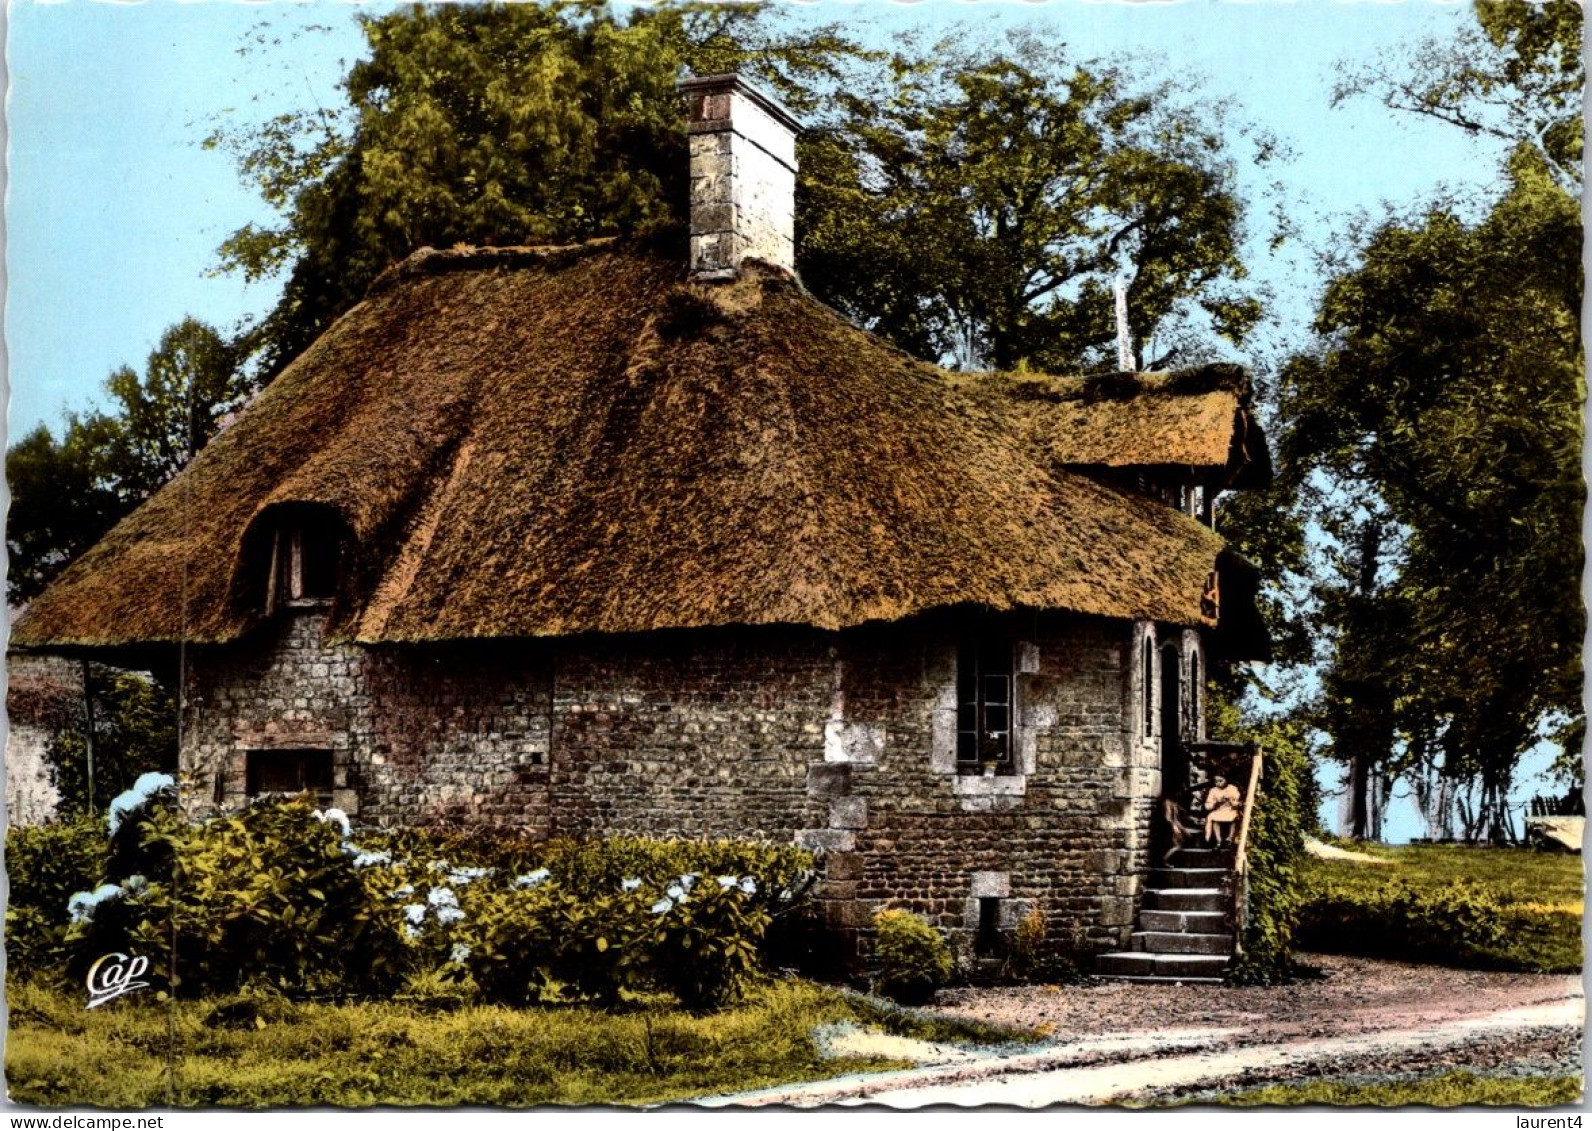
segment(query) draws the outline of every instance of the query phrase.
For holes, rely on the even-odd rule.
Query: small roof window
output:
[[[341,561],[339,532],[333,523],[313,520],[287,521],[276,532],[272,551],[274,604],[293,606],[311,606],[329,603],[336,594]]]

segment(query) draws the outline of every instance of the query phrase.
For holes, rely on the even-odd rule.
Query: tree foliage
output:
[[[1082,361],[1115,365],[1114,277],[1126,276],[1136,364],[1145,368],[1162,365],[1178,354],[1177,346],[1152,353],[1152,339],[1170,316],[1199,308],[1208,330],[1239,341],[1259,317],[1259,303],[1239,288],[1241,215],[1231,154],[1219,136],[1220,115],[1208,104],[1199,116],[1178,104],[1186,92],[1170,84],[1141,88],[1116,66],[1068,63],[1055,44],[1028,35],[1001,52],[946,41],[923,53],[899,53],[871,84],[837,92],[838,117],[808,139],[802,150],[800,260],[805,280],[820,297],[909,351],[932,360],[953,358],[968,368],[1075,370]]]
[[[812,104],[808,85],[859,53],[833,29],[775,33],[754,4],[686,4],[634,10],[624,19],[602,5],[569,3],[437,5],[359,16],[369,52],[344,79],[345,107],[284,114],[262,125],[218,129],[206,144],[229,151],[280,218],[275,226],[246,225],[221,245],[221,266],[253,280],[288,271],[283,296],[255,334],[267,376],[281,368],[360,298],[381,270],[422,246],[542,244],[579,241],[679,220],[684,216],[687,167],[682,101],[673,87],[683,67],[702,74],[741,70],[773,86],[798,111]]]
[[[1581,713],[1581,472],[1583,375],[1579,210],[1533,147],[1521,146],[1511,161],[1508,193],[1483,221],[1470,223],[1441,206],[1411,220],[1389,220],[1369,236],[1357,265],[1330,282],[1316,323],[1326,345],[1294,361],[1284,376],[1282,454],[1297,476],[1317,472],[1330,486],[1316,496],[1328,525],[1347,535],[1354,577],[1321,586],[1322,614],[1336,644],[1323,721],[1336,741],[1438,762],[1449,776],[1481,776],[1493,805],[1502,804],[1518,756],[1555,728],[1573,741]]]
[[[239,368],[240,351],[209,325],[190,317],[166,329],[141,375],[125,365],[111,374],[104,386],[114,409],[69,416],[59,440],[42,424],[9,449],[5,469],[12,496],[6,534],[9,557],[8,596],[13,605],[27,602],[72,560],[102,537],[122,516],[175,475],[216,432],[224,415],[238,406],[249,388]]]
[[[50,738],[46,754],[51,781],[59,792],[58,812],[63,818],[103,815],[110,800],[130,787],[144,773],[154,771],[174,772],[177,765],[176,700],[169,688],[145,673],[122,671],[96,664],[89,665],[90,692],[93,698],[93,742],[94,776],[92,803],[88,792],[88,736],[82,726],[61,729]]]
[[[1378,97],[1391,109],[1423,115],[1461,128],[1473,134],[1530,144],[1543,156],[1548,173],[1567,191],[1578,192],[1582,179],[1583,7],[1571,0],[1479,0],[1474,6],[1475,23],[1454,36],[1424,41],[1400,65],[1343,69],[1334,95],[1337,102],[1366,93]]]

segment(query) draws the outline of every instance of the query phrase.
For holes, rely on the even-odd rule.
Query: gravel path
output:
[[[1474,971],[1339,956],[1301,955],[1301,962],[1323,976],[1279,987],[1222,987],[1100,982],[1079,986],[964,989],[941,994],[936,1011],[1024,1028],[1044,1028],[1058,1038],[1115,1032],[1152,1032],[1169,1028],[1242,1027],[1264,1040],[1415,1028],[1476,1014],[1582,997],[1580,977]]]
[[[1222,987],[1100,983],[1081,986],[966,989],[944,994],[935,1010],[996,1023],[1041,1029],[1052,1035],[1046,1044],[1016,1053],[988,1053],[902,1072],[863,1075],[705,1101],[711,1104],[953,1106],[1195,1102],[1268,1082],[1320,1078],[1361,1081],[1452,1069],[1539,1075],[1579,1075],[1585,1012],[1581,983],[1576,977],[1477,972],[1330,956],[1305,956],[1322,977],[1285,987]]]

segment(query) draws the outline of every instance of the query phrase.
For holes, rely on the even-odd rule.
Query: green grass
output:
[[[766,985],[740,1006],[701,1018],[653,1003],[615,1014],[578,1006],[521,1010],[478,1006],[432,1013],[411,1003],[299,1004],[268,998],[266,1008],[228,1008],[225,1024],[216,1024],[216,1002],[180,1002],[171,1011],[177,1057],[173,1100],[177,1106],[434,1105],[647,1104],[899,1066],[899,1061],[822,1060],[810,1037],[816,1025],[835,1021],[879,1022],[893,1031],[924,1023],[873,1016],[840,993],[808,983],[785,981]],[[147,998],[128,998],[89,1013],[76,996],[31,985],[12,985],[6,1069],[12,1101],[43,1106],[83,1105],[128,1109],[167,1104],[168,1007]],[[1033,1034],[955,1029],[958,1036],[1009,1040]]]
[[[1306,876],[1307,890],[1331,884],[1369,893],[1396,878],[1421,891],[1433,891],[1459,881],[1480,889],[1500,905],[1506,931],[1502,943],[1473,948],[1465,964],[1479,967],[1550,973],[1578,973],[1582,967],[1581,922],[1584,907],[1581,857],[1525,849],[1451,845],[1353,846],[1357,850],[1392,861],[1386,865],[1337,860],[1309,859]],[[1420,960],[1419,953],[1397,956]]]
[[[1323,1081],[1294,1085],[1276,1085],[1219,1098],[1217,1102],[1234,1106],[1263,1106],[1328,1105],[1453,1107],[1475,1105],[1541,1107],[1578,1103],[1583,1092],[1581,1078],[1573,1076],[1541,1077],[1490,1077],[1459,1070],[1419,1079],[1375,1084],[1351,1084]]]

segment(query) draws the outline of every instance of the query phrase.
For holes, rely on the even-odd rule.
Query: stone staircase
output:
[[[1098,955],[1097,972],[1106,977],[1141,982],[1220,983],[1233,951],[1230,915],[1233,852],[1231,847],[1180,849],[1170,867],[1151,869],[1130,950]]]

